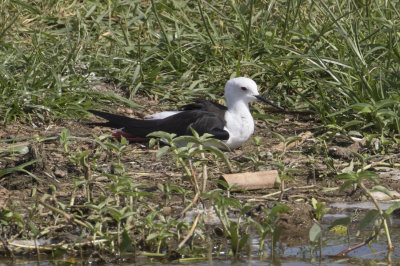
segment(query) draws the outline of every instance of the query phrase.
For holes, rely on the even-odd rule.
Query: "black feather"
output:
[[[105,123],[92,123],[93,125],[104,126],[114,128],[123,128],[124,131],[134,135],[137,137],[145,137],[150,133],[156,131],[164,131],[170,133],[174,133],[179,136],[184,135],[191,135],[190,127],[197,131],[200,135],[207,133],[214,135],[215,138],[223,140],[227,140],[229,137],[229,133],[224,130],[225,123],[224,119],[221,119],[221,115],[209,111],[201,110],[189,110],[181,112],[163,119],[145,120],[141,120],[94,110],[88,110],[92,113],[107,120]]]

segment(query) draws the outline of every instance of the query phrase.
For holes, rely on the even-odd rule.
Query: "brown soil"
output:
[[[294,178],[285,182],[285,188],[290,189],[283,194],[282,203],[291,206],[291,212],[282,217],[281,224],[284,228],[285,237],[293,244],[293,239],[308,239],[307,234],[312,224],[312,212],[311,199],[315,197],[318,201],[333,202],[348,200],[356,201],[360,199],[360,192],[348,190],[339,194],[339,190],[326,191],[321,188],[340,186],[340,181],[334,181],[335,172],[327,167],[324,161],[328,154],[333,158],[335,167],[340,171],[350,162],[352,155],[349,151],[356,149],[362,153],[363,146],[355,147],[347,139],[332,138],[327,147],[317,137],[320,124],[310,115],[285,115],[277,113],[265,120],[257,120],[254,136],[262,137],[261,144],[258,148],[251,139],[241,148],[227,153],[233,163],[235,172],[247,172],[271,169],[278,169],[275,165],[279,154],[283,152],[283,144],[270,133],[277,132],[285,137],[298,136],[307,132],[304,138],[288,148],[282,159],[287,168],[295,168],[299,171],[289,174]],[[112,157],[116,154],[94,154],[99,145],[92,141],[94,137],[105,133],[110,134],[112,129],[89,126],[86,121],[70,119],[43,124],[38,122],[34,125],[16,123],[0,128],[0,140],[16,139],[12,145],[28,145],[29,153],[22,155],[16,153],[0,154],[0,170],[17,166],[35,159],[40,161],[24,168],[42,180],[38,181],[25,173],[16,171],[0,178],[0,207],[11,206],[23,214],[39,195],[52,194],[51,185],[56,188],[55,198],[67,205],[73,195],[75,178],[84,176],[84,169],[77,166],[69,160],[58,138],[51,138],[58,136],[63,129],[69,129],[72,135],[81,139],[72,139],[68,150],[72,153],[79,151],[90,151],[89,159],[97,155],[98,169],[90,174],[95,177],[100,176],[102,170],[110,172]],[[193,186],[187,181],[181,181],[182,170],[177,168],[171,156],[155,157],[157,149],[149,149],[147,143],[131,143],[128,151],[122,155],[121,160],[126,167],[125,172],[137,183],[145,184],[149,191],[156,191],[158,184],[172,183],[190,190]],[[280,190],[278,188],[244,192],[235,192],[231,195],[243,201],[253,202],[254,207],[250,214],[256,217],[262,217],[261,207],[270,208],[279,200],[279,194],[266,195]],[[145,97],[137,97],[136,102],[149,108],[132,111],[116,106],[117,113],[143,118],[145,114],[162,111],[158,103]],[[228,171],[222,163],[210,164],[209,169],[210,180],[215,180]],[[181,202],[172,198],[168,211],[177,213],[182,209]],[[94,194],[106,185],[107,179],[100,177],[96,179]],[[398,182],[382,179],[381,184],[396,190],[400,190]],[[83,203],[85,199],[84,190],[77,190],[75,195],[75,204]],[[9,148],[12,142],[0,142],[0,149]],[[216,187],[216,182],[208,182],[209,190]],[[342,153],[335,152],[331,147],[342,149]],[[45,216],[50,210],[43,209],[41,215]],[[94,116],[89,116],[90,121],[98,121]],[[23,140],[36,135],[38,140],[31,139]],[[32,196],[32,189],[36,188],[36,195]],[[381,156],[379,160],[384,160],[385,156]]]

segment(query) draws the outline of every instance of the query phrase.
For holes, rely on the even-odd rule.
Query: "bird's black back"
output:
[[[200,110],[210,112],[216,114],[221,120],[225,121],[224,115],[227,110],[227,107],[216,102],[211,101],[199,98],[195,99],[194,103],[186,105],[185,105],[181,108],[184,110]]]
[[[197,131],[200,135],[207,133],[214,135],[215,138],[225,140],[229,138],[229,133],[224,130],[225,120],[221,118],[221,114],[203,110],[195,109],[193,110],[187,110],[165,118],[163,119],[145,120],[141,120],[99,111],[89,110],[92,113],[107,120],[105,123],[91,123],[95,125],[104,126],[115,128],[123,128],[124,131],[132,134],[137,137],[145,137],[150,133],[156,131],[164,131],[170,133],[174,133],[179,136],[184,135],[191,135],[190,127]]]

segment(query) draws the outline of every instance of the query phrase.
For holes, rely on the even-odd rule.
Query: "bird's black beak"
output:
[[[259,95],[254,95],[257,99],[277,109],[283,111],[285,111],[285,109],[274,104],[268,100]]]

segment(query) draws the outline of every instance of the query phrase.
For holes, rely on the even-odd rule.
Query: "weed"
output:
[[[264,208],[262,210],[266,216],[261,223],[254,221],[259,233],[259,241],[260,239],[259,250],[260,254],[264,254],[265,239],[269,234],[272,238],[272,245],[270,249],[273,257],[275,248],[280,236],[282,229],[278,224],[281,214],[286,213],[291,209],[287,206],[277,202],[275,202],[275,206],[272,209],[268,210]]]

